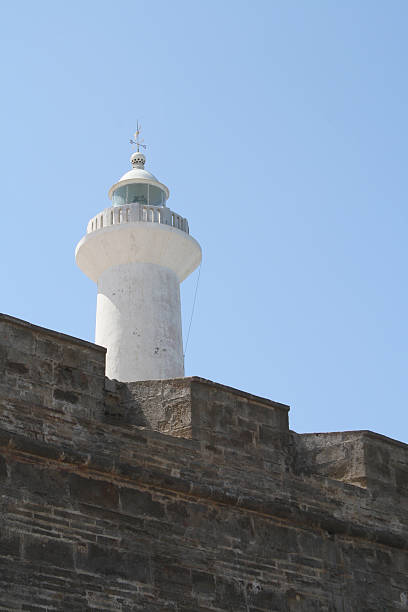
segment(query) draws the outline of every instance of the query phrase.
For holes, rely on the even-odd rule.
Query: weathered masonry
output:
[[[408,610],[408,446],[368,431],[299,435],[288,429],[288,407],[198,378],[120,384],[105,377],[105,349],[1,314],[0,321],[0,469],[1,511],[0,546],[0,610],[111,610],[155,612],[240,611],[246,612],[317,611],[355,612]]]

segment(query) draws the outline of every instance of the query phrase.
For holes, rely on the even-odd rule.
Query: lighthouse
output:
[[[109,190],[110,206],[97,214],[89,221],[85,235],[78,244],[75,252],[77,265],[97,286],[97,297],[95,343],[106,347],[106,376],[123,382],[184,377],[184,369],[180,292],[180,283],[198,267],[201,261],[201,247],[189,233],[188,220],[167,207],[170,190],[145,168],[145,155],[139,149],[143,146],[139,138],[140,130],[138,126],[133,142],[137,148],[130,158],[131,168]]]

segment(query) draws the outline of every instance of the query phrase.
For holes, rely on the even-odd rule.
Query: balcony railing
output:
[[[105,209],[90,220],[87,227],[87,234],[109,226],[126,223],[139,222],[162,223],[183,231],[189,234],[189,229],[187,220],[166,207],[138,204],[127,204],[129,205],[116,206]]]

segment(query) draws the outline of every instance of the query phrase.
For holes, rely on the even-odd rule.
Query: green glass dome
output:
[[[112,194],[112,202],[114,206],[116,206],[137,203],[147,205],[164,206],[166,201],[166,195],[163,189],[155,185],[143,182],[144,183],[132,183],[120,186],[115,189]]]

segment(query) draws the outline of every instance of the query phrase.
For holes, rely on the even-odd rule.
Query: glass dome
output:
[[[166,201],[166,195],[164,191],[158,187],[147,183],[133,183],[119,187],[113,192],[112,197],[113,206],[118,206],[135,203],[147,205],[164,206]]]

